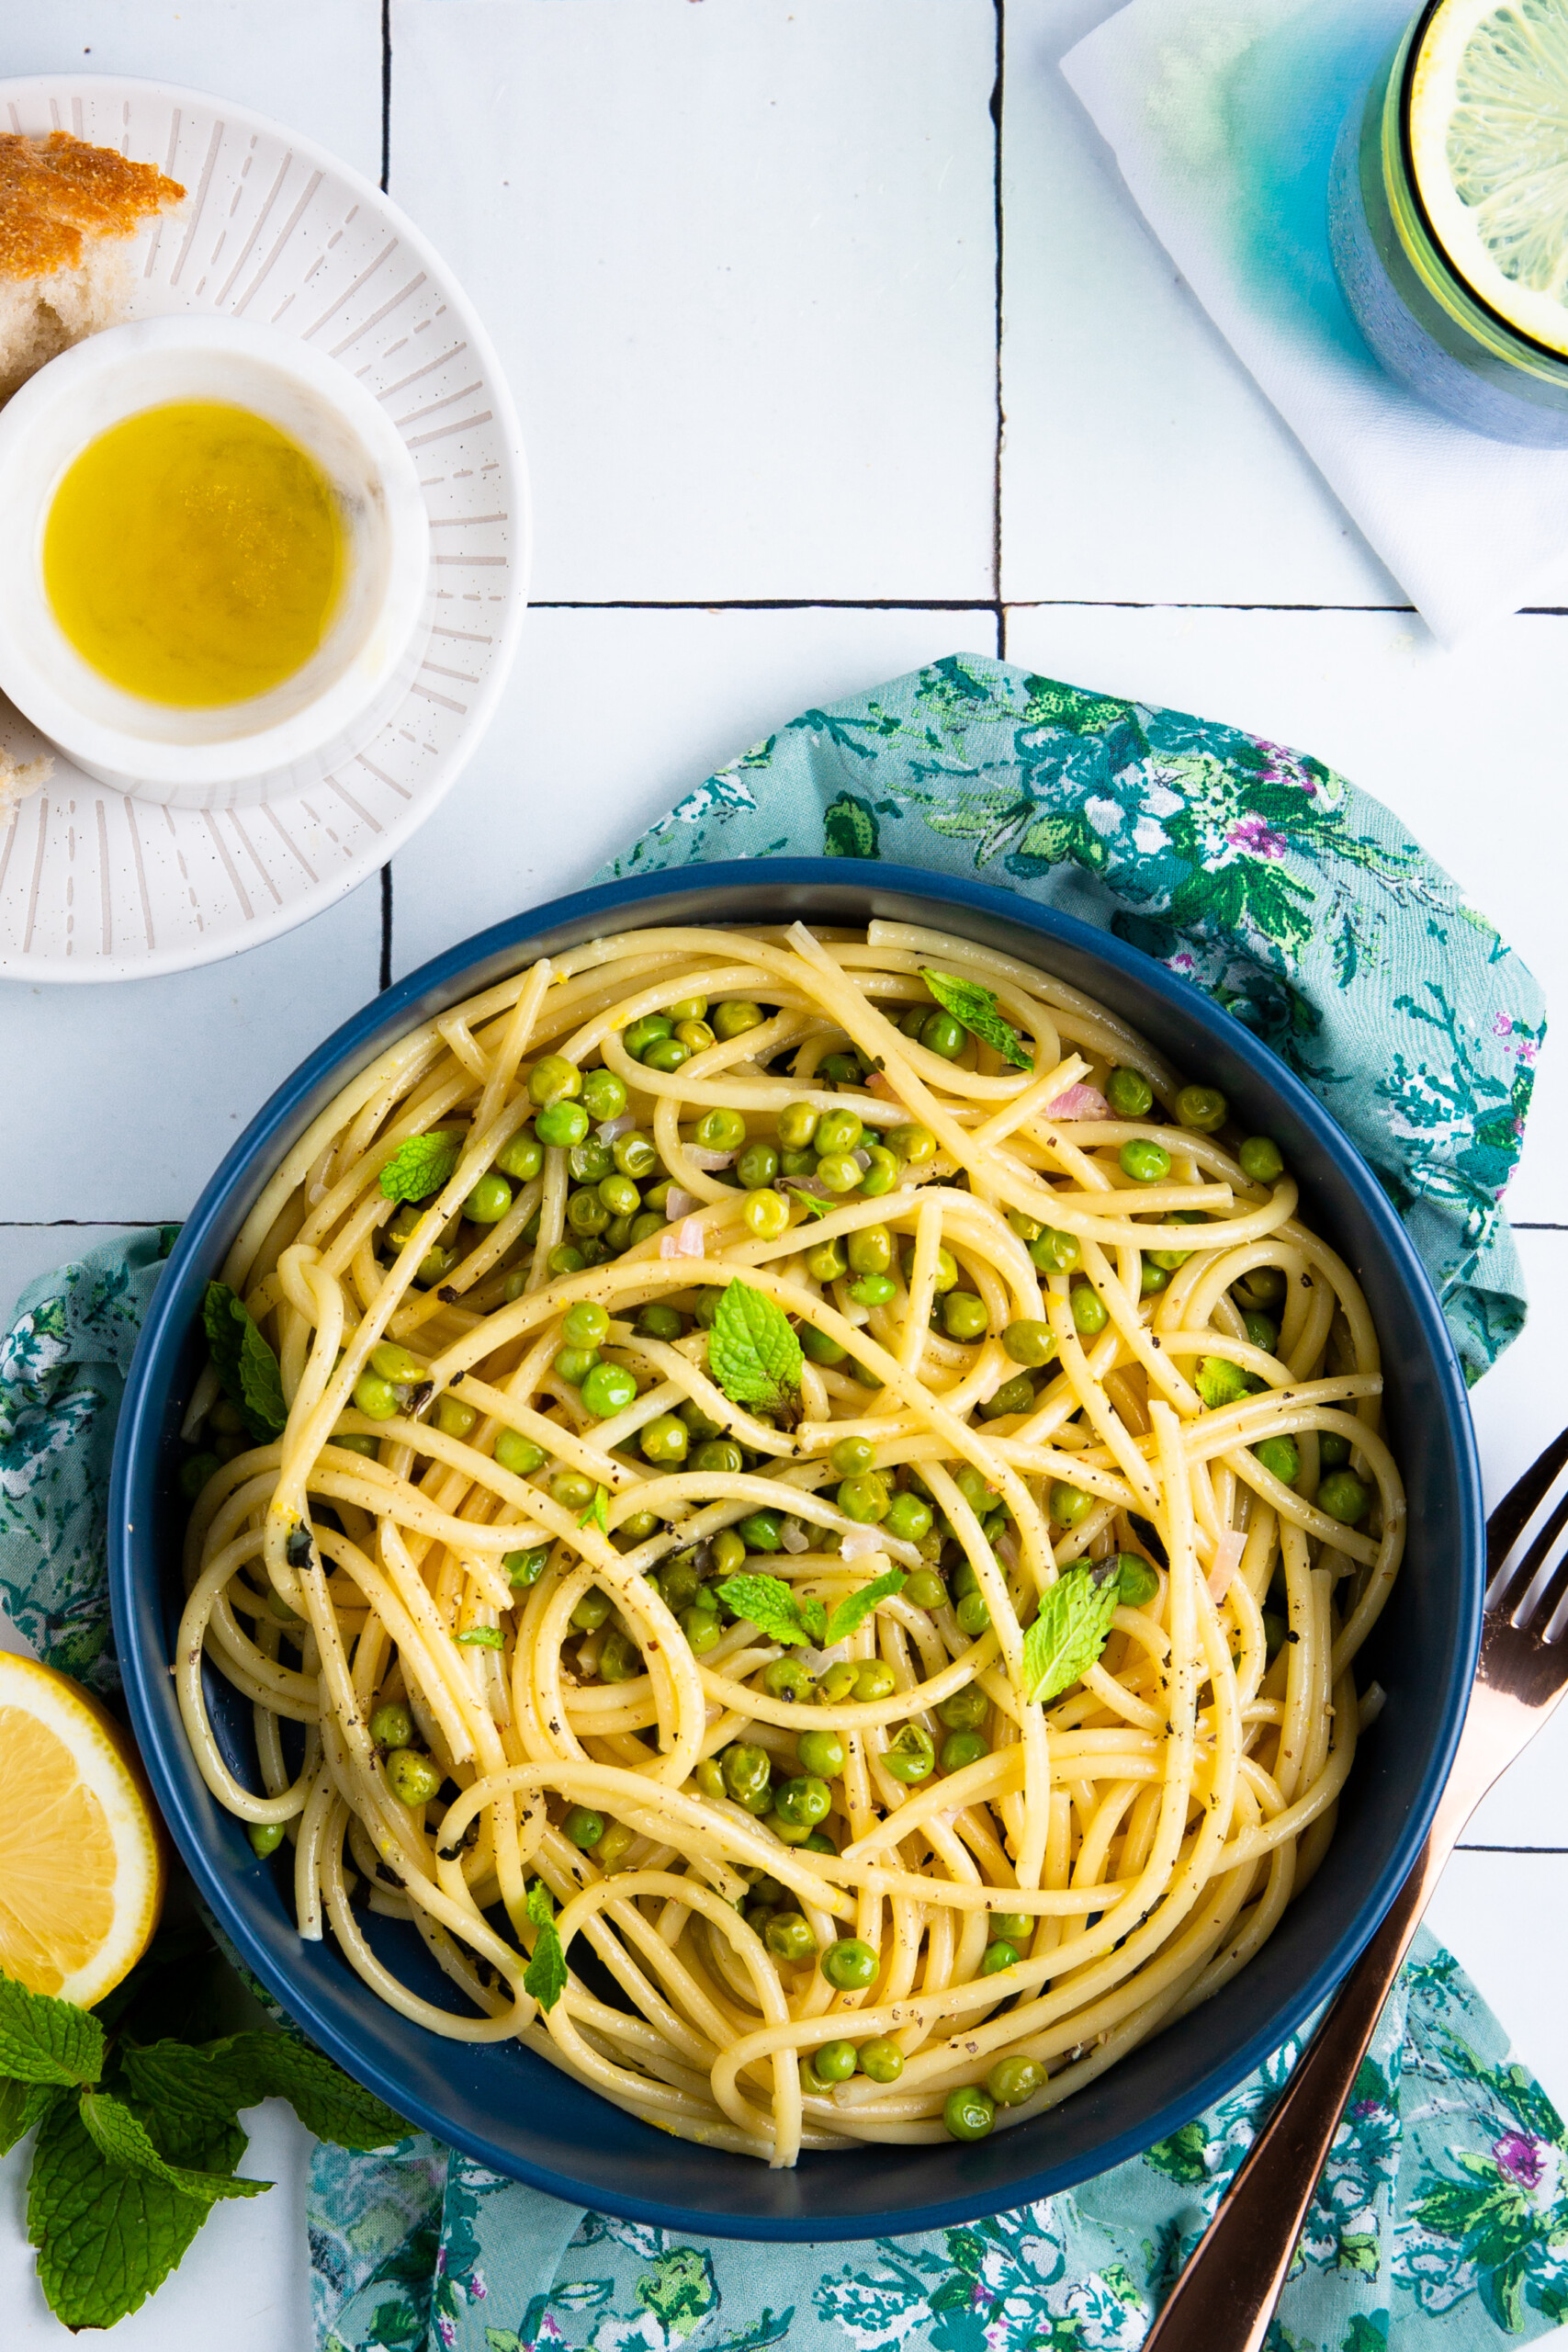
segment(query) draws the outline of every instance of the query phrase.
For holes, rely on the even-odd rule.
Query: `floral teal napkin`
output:
[[[1385,809],[1314,760],[1215,724],[1075,689],[977,657],[955,656],[847,704],[808,712],[699,787],[604,872],[606,877],[729,857],[817,852],[975,873],[1112,930],[1186,975],[1265,1038],[1328,1104],[1390,1189],[1432,1273],[1470,1377],[1479,1377],[1523,1324],[1523,1283],[1499,1198],[1516,1162],[1544,1021],[1539,989],[1519,960]],[[778,2245],[684,2236],[560,2205],[420,2135],[388,2157],[314,2152],[309,2207],[318,2352],[1134,2352],[1297,2054],[1290,2043],[1234,2096],[1139,2158],[1055,2199],[964,2228],[855,2245]],[[1331,2154],[1270,2341],[1271,2352],[1429,2352],[1538,2337],[1568,2316],[1568,2141],[1557,2114],[1450,1955],[1423,1935],[1384,2014]],[[138,1327],[173,1234],[166,1228],[112,1245],[29,1287],[0,1347],[0,1597],[42,1656],[101,1688],[112,1687],[102,1537],[115,1416]]]

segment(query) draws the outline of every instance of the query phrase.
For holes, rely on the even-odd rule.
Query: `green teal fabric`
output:
[[[1213,723],[1084,692],[976,657],[956,656],[847,704],[808,712],[695,790],[605,874],[815,851],[980,875],[1116,932],[1190,977],[1269,1041],[1321,1095],[1383,1178],[1438,1285],[1467,1371],[1477,1378],[1522,1325],[1524,1288],[1498,1198],[1516,1161],[1544,1022],[1539,989],[1512,951],[1386,811],[1314,760]],[[779,2246],[679,2236],[571,2208],[494,2176],[423,2135],[378,2158],[316,2150],[309,2198],[317,2352],[1134,2352],[1295,2058],[1291,2044],[1229,2099],[1145,2154],[1068,2195],[966,2228],[856,2245]],[[1334,2146],[1269,2344],[1272,2352],[1426,2352],[1534,2339],[1568,2317],[1568,2135],[1453,1957],[1423,1935],[1385,2013]],[[0,1346],[0,1597],[42,1656],[102,1689],[114,1685],[102,1550],[114,1421],[134,1338],[173,1236],[167,1229],[107,1247],[28,1288]]]

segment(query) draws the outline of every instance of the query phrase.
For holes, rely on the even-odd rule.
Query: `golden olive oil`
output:
[[[147,701],[189,708],[236,704],[264,694],[296,673],[319,648],[330,625],[345,572],[345,532],[332,483],[310,454],[278,427],[243,407],[210,401],[161,404],[128,417],[90,442],[67,469],[50,507],[43,537],[43,581],[59,626],[82,657],[112,684]]]

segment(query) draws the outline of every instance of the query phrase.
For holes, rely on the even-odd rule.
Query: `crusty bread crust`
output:
[[[186,190],[154,168],[57,130],[42,141],[17,134],[0,134],[0,404],[59,352],[122,318],[131,287],[130,242],[148,220],[183,201]]]

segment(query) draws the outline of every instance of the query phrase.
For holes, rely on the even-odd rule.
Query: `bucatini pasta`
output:
[[[655,928],[588,943],[498,984],[407,1034],[322,1112],[265,1190],[206,1305],[212,1354],[187,1416],[187,1596],[176,1670],[186,1730],[208,1783],[265,1854],[289,1845],[299,1934],[325,1933],[381,1997],[436,2032],[476,2042],[516,2038],[630,2111],[682,2137],[790,2165],[801,2149],[976,2137],[1048,2109],[1244,1967],[1325,1853],[1361,1719],[1351,1665],[1386,1599],[1401,1554],[1405,1504],[1380,1426],[1379,1345],[1351,1272],[1303,1223],[1277,1146],[1235,1134],[1223,1097],[1176,1074],[1116,1016],[1043,973],[971,941],[880,921],[864,928]],[[225,1765],[202,1698],[207,1659],[253,1704],[259,1792]],[[366,1913],[410,1920],[455,1990],[448,2007],[407,1988],[365,1933]]]

